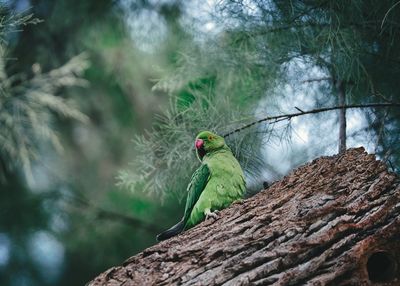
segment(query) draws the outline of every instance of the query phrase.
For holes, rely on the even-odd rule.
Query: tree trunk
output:
[[[99,275],[88,285],[295,285],[400,285],[400,186],[398,176],[387,171],[386,166],[372,155],[367,155],[362,147],[331,157],[323,157],[301,167],[257,195],[220,212],[218,220],[208,220],[178,236],[157,244],[130,258],[120,266],[114,267]]]
[[[346,150],[346,110],[347,109],[343,108],[339,110],[339,145],[338,150],[339,154],[344,153]],[[338,105],[341,106],[345,106],[346,101],[345,94],[345,85],[343,81],[339,80],[338,80],[336,85],[338,94]]]

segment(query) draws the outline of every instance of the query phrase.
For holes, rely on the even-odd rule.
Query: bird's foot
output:
[[[217,210],[216,210],[213,212],[209,211],[211,210],[206,210],[205,214],[206,216],[206,220],[210,219],[208,218],[218,219],[218,215],[219,211]]]
[[[233,205],[234,204],[243,204],[244,203],[244,199],[239,199],[235,201],[231,204]]]

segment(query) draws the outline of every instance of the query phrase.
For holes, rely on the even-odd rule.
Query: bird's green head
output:
[[[201,161],[206,154],[214,151],[220,149],[225,146],[225,141],[223,137],[213,133],[209,131],[202,131],[196,136],[195,145],[197,155],[200,161]]]

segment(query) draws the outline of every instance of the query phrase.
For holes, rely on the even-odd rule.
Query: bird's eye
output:
[[[209,141],[213,140],[213,136],[209,135],[211,136],[208,136],[208,139]]]

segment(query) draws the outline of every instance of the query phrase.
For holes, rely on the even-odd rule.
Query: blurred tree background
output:
[[[198,164],[193,151],[193,139],[199,130],[210,129],[222,134],[266,116],[341,104],[391,103],[400,102],[397,84],[400,70],[400,5],[395,1],[273,1],[251,0],[236,1],[122,0],[10,0],[1,2],[0,121],[0,285],[82,285],[102,271],[155,243],[155,235],[178,220],[184,206],[185,188],[191,174]],[[226,138],[245,170],[250,193],[261,190],[263,182],[279,179],[293,168],[318,156],[337,153],[338,113],[330,112],[298,117],[288,121],[256,125]],[[400,120],[399,107],[347,110],[347,147],[363,145],[371,152],[375,152],[396,172],[400,166],[399,128]]]

